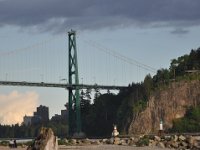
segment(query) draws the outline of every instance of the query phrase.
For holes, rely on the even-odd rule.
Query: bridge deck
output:
[[[28,82],[22,81],[24,82],[8,81],[0,81],[0,85],[9,86],[25,86],[42,87],[53,87],[58,88],[75,89],[77,87],[80,89],[89,89],[87,88],[95,89],[97,88],[102,89],[115,90],[119,90],[125,88],[127,87],[125,86],[118,86],[110,85],[112,86],[108,85],[100,85],[96,84],[92,85],[82,84],[77,85],[75,84],[72,85],[68,84],[56,83],[52,83],[36,82]]]

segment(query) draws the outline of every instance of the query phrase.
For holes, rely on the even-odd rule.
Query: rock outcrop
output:
[[[58,150],[58,146],[57,139],[53,132],[51,128],[41,128],[39,136],[35,139],[33,144],[26,149],[28,150]]]
[[[164,129],[167,129],[172,127],[172,122],[175,118],[179,118],[184,116],[186,109],[190,106],[194,106],[200,104],[200,81],[180,81],[182,82],[172,83],[167,88],[158,90],[151,94],[150,98],[147,105],[146,109],[140,113],[139,113],[133,117],[132,121],[129,127],[129,134],[140,134],[157,133],[159,129],[159,124],[161,117],[164,121]]]

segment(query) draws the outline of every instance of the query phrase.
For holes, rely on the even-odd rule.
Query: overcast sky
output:
[[[58,82],[62,78],[66,78],[67,74],[67,57],[67,37],[66,32],[72,29],[76,30],[78,35],[77,43],[78,47],[79,71],[80,82],[95,84],[93,83],[127,85],[128,83],[141,81],[147,73],[152,73],[138,65],[147,65],[157,69],[169,67],[170,60],[179,56],[189,53],[191,49],[197,49],[200,45],[200,10],[200,0],[0,0],[0,80],[11,80],[30,81],[30,76],[34,76],[34,81],[49,81],[46,74],[56,76],[50,81]],[[53,89],[4,87],[0,86],[0,95],[4,100],[0,99],[0,106],[4,106],[4,112],[8,112],[6,105],[10,104],[5,102],[5,97],[9,98],[12,94],[12,100],[20,99],[20,96],[14,97],[13,92],[24,97],[20,102],[22,104],[26,96],[29,98],[26,93],[31,92],[37,95],[31,102],[35,105],[43,104],[50,107],[50,116],[60,112],[67,100],[67,90]],[[57,38],[56,44],[51,41],[46,43],[42,50],[34,45],[52,38]],[[122,63],[111,55],[117,55],[115,54],[120,53],[117,57],[121,56],[127,60],[130,60],[132,64],[125,62]],[[102,51],[110,55],[101,55]],[[48,51],[43,51],[45,46]],[[18,113],[21,118],[23,113]],[[95,50],[99,48],[101,52]],[[26,60],[21,62],[22,58]],[[50,42],[51,46],[47,46]],[[37,58],[34,62],[33,58]],[[10,74],[14,69],[14,73]],[[21,75],[17,74],[21,71]],[[55,47],[56,51],[52,49]],[[136,67],[129,67],[132,65]],[[43,63],[45,64],[43,69]]]
[[[171,33],[187,33],[187,27],[198,26],[200,21],[200,13],[199,9],[200,5],[200,0],[122,0],[54,0],[14,0],[2,0],[0,3],[0,26],[12,25],[22,27],[33,27],[40,31],[52,31],[57,32],[65,30],[67,28],[75,28],[81,30],[98,30],[103,28],[107,28],[134,27],[155,27],[172,26],[177,30]]]

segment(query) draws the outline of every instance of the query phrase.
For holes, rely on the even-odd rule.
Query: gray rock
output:
[[[172,140],[172,137],[170,136],[164,136],[164,138],[167,142],[168,141]]]
[[[178,148],[179,147],[179,143],[174,141],[171,143],[171,146],[174,148]]]
[[[166,147],[168,148],[172,148],[172,141],[168,141],[167,143],[166,141]]]
[[[136,139],[133,137],[128,138],[131,140],[132,140]]]
[[[77,140],[76,143],[80,145],[82,144],[82,140]]]
[[[67,145],[69,142],[65,137],[64,141]]]
[[[91,144],[91,141],[87,138],[85,139],[83,139],[82,142],[84,144]]]
[[[99,140],[94,140],[90,142],[92,143],[90,144],[96,145],[100,145],[101,144]]]
[[[123,146],[128,145],[127,140],[123,139],[122,138],[120,145],[125,145]]]
[[[136,145],[136,142],[134,140],[130,140],[130,138],[127,143],[130,147],[131,146]]]
[[[186,147],[189,145],[185,142],[183,140],[180,144],[181,146]]]
[[[157,141],[161,141],[161,138],[158,136],[154,136],[154,140]]]
[[[102,139],[102,143],[105,144],[107,144],[108,139]]]
[[[107,140],[107,144],[113,144],[114,143],[114,139],[112,138],[111,138]]]
[[[116,137],[115,136],[113,143],[114,145],[118,145],[122,143],[121,142],[120,138]]]
[[[76,145],[77,144],[77,140],[75,139],[71,139],[70,142],[71,144]]]
[[[157,144],[157,142],[153,140],[149,140],[149,146],[156,146]]]
[[[174,142],[178,141],[178,136],[176,135],[174,135],[173,140]]]
[[[200,141],[200,136],[194,136],[195,140]]]
[[[193,146],[193,147],[197,149],[200,149],[200,141],[199,143],[196,139]]]
[[[133,142],[135,143],[139,141],[140,139],[140,137],[134,137],[136,138],[132,138]]]
[[[162,142],[158,142],[157,145],[159,148],[165,148],[165,144]]]
[[[181,134],[178,138],[179,141],[185,141],[186,139],[186,137],[182,135]]]
[[[190,146],[193,146],[195,142],[196,141],[194,137],[190,136],[188,138],[187,136],[186,142],[187,140],[187,144],[188,142]]]

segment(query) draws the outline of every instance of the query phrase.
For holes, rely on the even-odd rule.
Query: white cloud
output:
[[[32,115],[36,108],[38,104],[38,97],[39,97],[37,93],[32,91],[30,92],[21,93],[17,91],[12,91],[12,92],[6,95],[2,94],[0,94],[0,123],[3,124],[13,124],[20,123],[23,121],[23,117],[25,114],[28,115]]]

